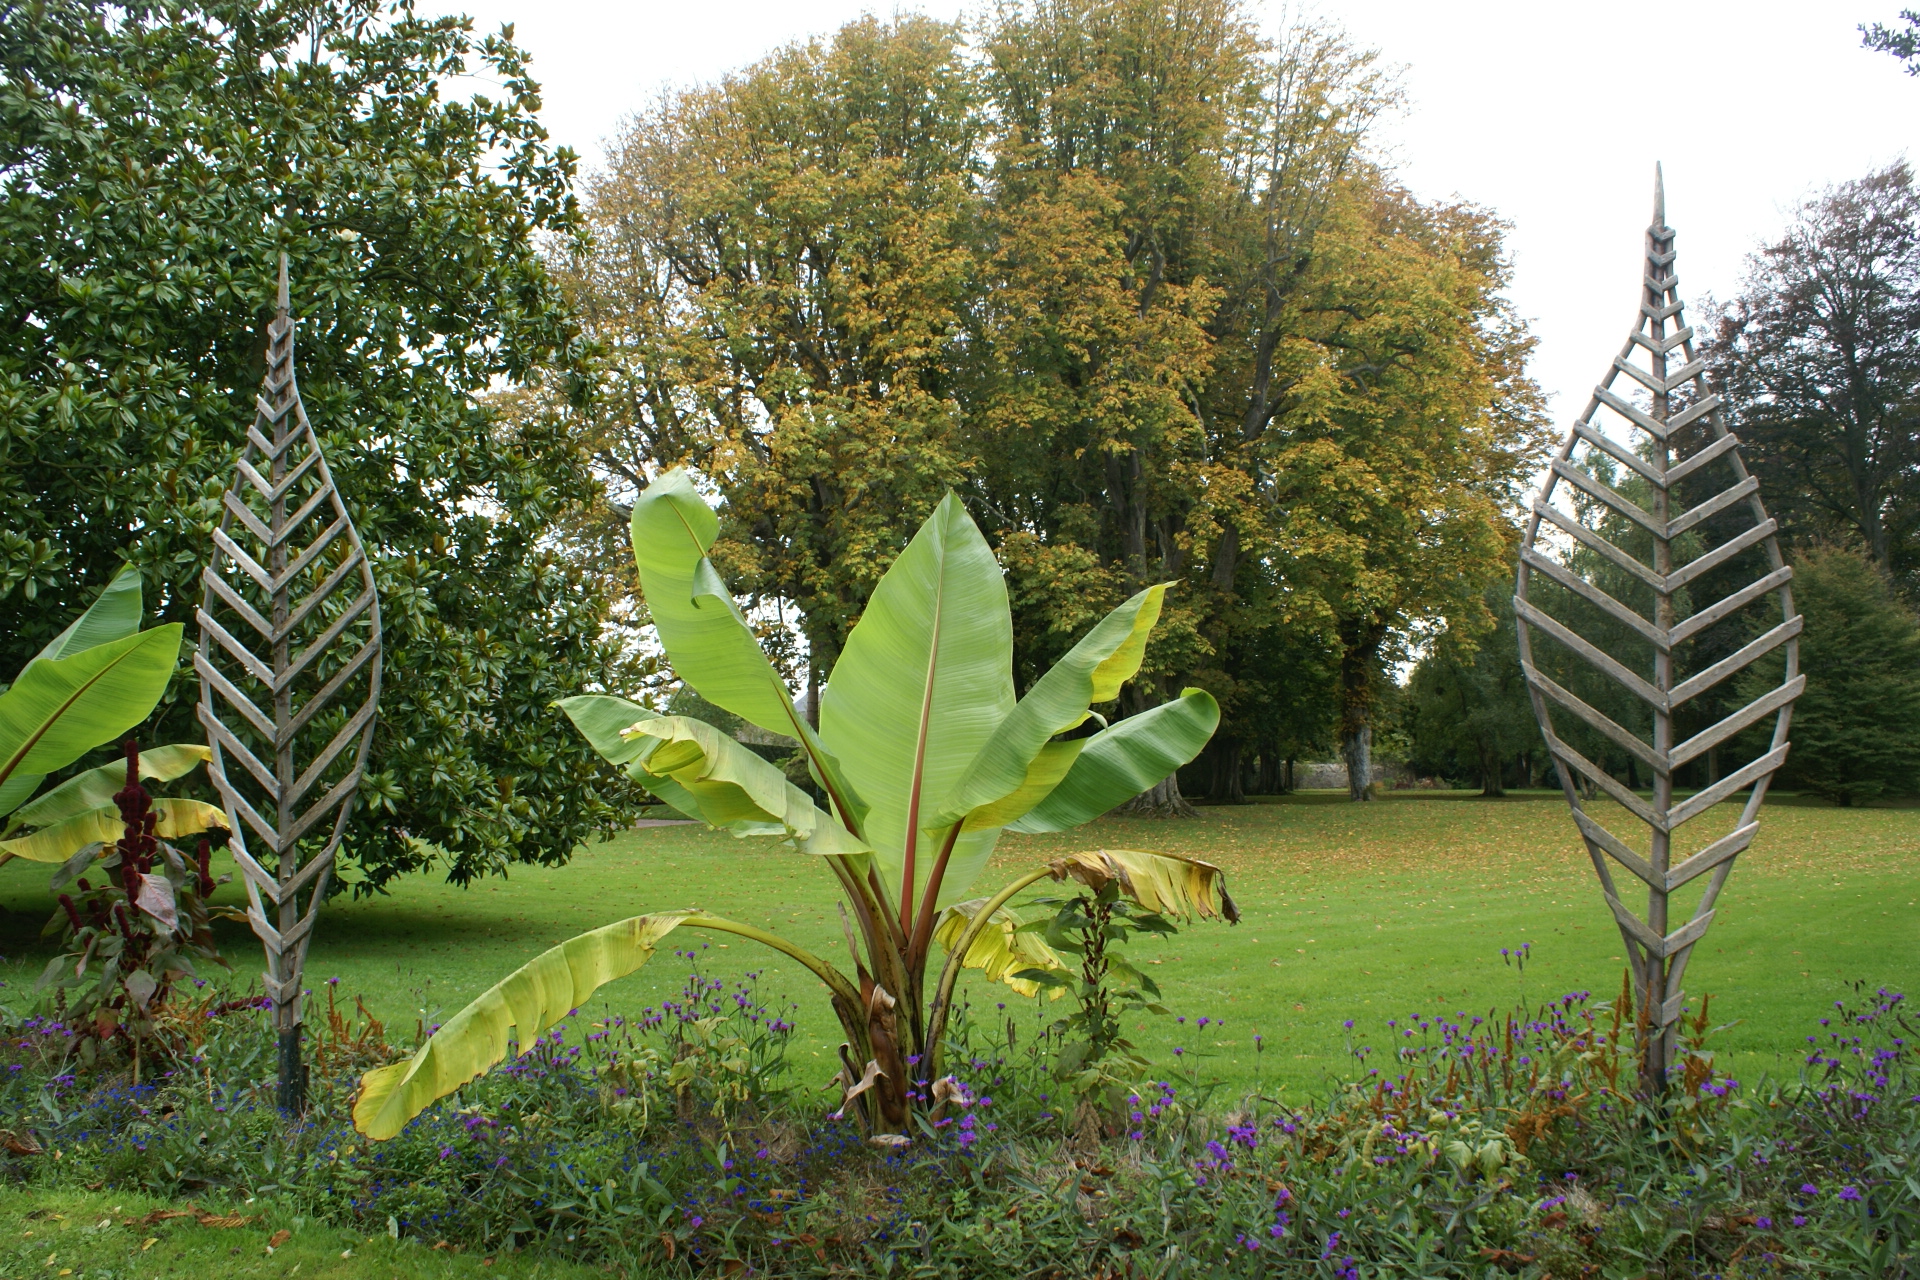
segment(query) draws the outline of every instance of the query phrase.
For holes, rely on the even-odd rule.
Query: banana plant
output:
[[[1014,694],[1011,617],[1001,567],[959,500],[948,493],[881,580],[820,693],[818,729],[800,712],[708,556],[719,523],[685,471],[658,478],[633,507],[631,533],[642,590],[675,675],[713,704],[794,741],[824,802],[819,805],[779,768],[713,726],[607,695],[579,695],[558,704],[595,749],[676,810],[742,837],[769,837],[796,855],[816,857],[840,889],[850,971],[767,930],[690,909],[638,915],[574,938],[538,956],[451,1018],[408,1059],[366,1073],[352,1115],[370,1139],[392,1138],[416,1114],[505,1058],[513,1040],[528,1044],[604,984],[639,969],[669,932],[688,927],[734,934],[766,945],[800,963],[826,986],[840,1024],[843,1101],[875,1136],[906,1136],[920,1083],[938,1079],[948,1011],[961,969],[972,967],[1029,994],[1037,985],[1019,973],[1065,966],[1010,903],[1023,890],[1045,878],[1118,888],[1150,911],[1238,920],[1219,868],[1197,860],[1130,850],[1085,852],[1047,862],[986,896],[968,896],[1003,831],[1055,832],[1083,824],[1159,781],[1200,752],[1219,721],[1216,701],[1201,689],[1110,725],[1096,713],[1138,671],[1168,584],[1147,587],[1100,621],[1021,698]]]
[[[40,652],[0,694],[0,846],[0,863],[15,857],[62,864],[87,845],[116,840],[123,824],[113,797],[125,780],[126,766],[120,763],[80,773],[32,800],[47,774],[71,764],[92,749],[110,743],[146,718],[160,699],[176,666],[182,638],[181,623],[141,631],[142,595],[139,570],[127,565],[120,571],[88,609]],[[224,815],[214,806],[188,799],[172,798],[155,801],[156,835],[175,839],[225,825]],[[157,781],[179,778],[209,757],[207,747],[188,744],[157,748],[139,755],[141,777]]]

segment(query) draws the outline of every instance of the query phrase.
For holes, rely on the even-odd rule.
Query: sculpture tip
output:
[[[1666,226],[1664,187],[1662,167],[1660,162],[1656,161],[1653,225],[1658,228]]]
[[[278,256],[277,309],[280,316],[285,317],[290,311],[290,296],[288,270],[288,255],[282,251]]]

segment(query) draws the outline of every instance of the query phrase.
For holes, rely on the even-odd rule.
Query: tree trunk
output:
[[[1291,794],[1296,790],[1295,757],[1289,756],[1285,759],[1282,780],[1282,793]]]
[[[1119,807],[1115,812],[1123,816],[1145,818],[1197,817],[1197,809],[1181,795],[1177,771]]]
[[[1258,778],[1255,785],[1257,794],[1272,795],[1281,793],[1284,789],[1282,774],[1282,761],[1275,750],[1268,748],[1261,751],[1258,758]]]
[[[1350,799],[1356,801],[1366,801],[1371,799],[1371,762],[1370,758],[1372,730],[1370,725],[1363,725],[1344,735],[1343,752],[1348,770]]]
[[[1209,797],[1214,803],[1233,804],[1246,803],[1243,787],[1243,751],[1238,739],[1216,735],[1209,753],[1211,769]]]
[[[1385,626],[1357,621],[1341,625],[1340,694],[1340,728],[1343,752],[1348,766],[1350,799],[1357,801],[1371,800],[1371,715],[1374,699],[1375,662],[1386,633]]]
[[[1482,797],[1501,797],[1505,795],[1502,776],[1503,764],[1496,751],[1490,744],[1482,744],[1479,752],[1481,773],[1483,784],[1481,793]]]

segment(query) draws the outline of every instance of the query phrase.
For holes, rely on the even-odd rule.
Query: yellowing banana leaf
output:
[[[1041,984],[1012,975],[1031,969],[1066,971],[1068,967],[1037,932],[1018,932],[1025,919],[1012,907],[1000,907],[975,936],[961,960],[962,967],[981,970],[989,981],[1001,982],[1025,997],[1037,995]],[[971,922],[988,904],[989,898],[978,898],[946,908],[941,914],[932,936],[944,949],[951,950]],[[1052,999],[1064,994],[1064,987],[1054,987],[1051,993]]]
[[[383,1140],[396,1136],[415,1115],[504,1059],[512,1030],[524,1047],[587,1000],[597,988],[639,969],[649,960],[660,940],[688,919],[687,911],[637,916],[573,938],[541,954],[477,998],[436,1031],[409,1060],[366,1072],[353,1111],[354,1126],[370,1139]]]
[[[1063,830],[1089,821],[1158,783],[1200,753],[1219,721],[1218,704],[1206,691],[1188,687],[1179,698],[1117,722],[1088,740],[1066,776],[1036,807],[1008,827],[1017,832],[1037,833]]]
[[[973,813],[1032,783],[1030,764],[1048,740],[1085,722],[1092,704],[1113,700],[1123,683],[1138,671],[1148,637],[1159,618],[1167,583],[1141,591],[1106,616],[1042,677],[999,724],[971,761],[940,812],[924,825],[940,828],[965,815],[969,827],[980,825]],[[1017,817],[1038,802],[1038,796],[1012,817]]]
[[[946,808],[949,795],[974,756],[1015,706],[1011,669],[1012,630],[1004,577],[984,539],[955,495],[947,495],[882,577],[839,657],[822,697],[820,728],[870,808],[863,831],[889,879],[897,884],[909,839],[920,845],[919,830]],[[946,884],[955,891],[971,880],[997,840],[997,830],[960,837],[949,858]],[[914,884],[899,884],[901,897],[918,902],[938,846],[916,850]]]
[[[21,807],[12,816],[12,823],[45,827],[92,809],[113,803],[113,797],[125,786],[126,770],[125,762],[116,762],[77,775]],[[141,780],[161,782],[177,779],[211,758],[210,748],[197,744],[172,744],[141,752],[139,758]]]
[[[631,725],[626,735],[643,745],[629,765],[651,786],[655,779],[676,785],[677,791],[663,785],[659,793],[677,808],[691,802],[698,817],[714,826],[730,829],[741,835],[779,834],[789,837],[803,851],[818,854],[854,854],[866,852],[866,845],[818,807],[773,765],[717,728],[692,717],[649,715]]]
[[[1224,871],[1212,864],[1175,855],[1119,849],[1077,852],[1049,863],[1049,870],[1055,880],[1073,879],[1096,891],[1117,880],[1121,892],[1148,911],[1205,918],[1223,917],[1231,924],[1239,921],[1238,909],[1227,892]]]
[[[963,831],[1000,828],[1019,819],[1046,798],[1067,774],[1090,738],[1043,744],[1027,767],[1026,776],[1020,786],[997,800],[980,806],[967,814],[964,820]]]
[[[860,829],[866,813],[860,795],[794,704],[784,682],[774,670],[707,555],[719,529],[717,519],[682,468],[657,479],[642,492],[632,511],[631,536],[642,592],[676,675],[710,701],[769,731],[798,739],[835,808]]]
[[[126,827],[116,806],[110,804],[82,812],[27,835],[0,841],[0,853],[42,863],[61,863],[87,845],[99,842],[110,843],[120,839]],[[217,807],[197,800],[169,797],[152,800],[157,819],[156,834],[165,839],[174,840],[227,826],[225,815]]]
[[[173,623],[102,644],[59,659],[35,659],[0,697],[0,782],[17,772],[45,774],[71,763],[98,745],[112,740],[147,717],[163,692],[176,664],[183,632],[182,624]]]

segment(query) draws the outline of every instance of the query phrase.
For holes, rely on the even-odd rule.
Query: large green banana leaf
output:
[[[0,841],[0,855],[9,855],[31,861],[53,863],[63,862],[89,844],[119,840],[126,825],[116,805],[108,804],[71,815],[24,836]],[[196,800],[163,796],[150,801],[157,820],[155,835],[173,841],[227,825],[226,817],[218,807]]]
[[[969,764],[939,813],[923,825],[938,828],[964,817],[970,827],[984,824],[972,814],[1033,783],[1030,771],[1043,746],[1056,736],[1085,722],[1092,704],[1114,700],[1123,684],[1139,670],[1147,639],[1159,617],[1167,583],[1143,590],[1105,617],[1041,678],[998,725]]]
[[[99,807],[113,804],[114,796],[125,786],[126,768],[124,762],[115,762],[76,775],[16,810],[9,821],[12,826],[45,827]],[[197,744],[174,744],[142,751],[139,756],[139,775],[143,781],[161,782],[175,780],[212,758],[210,748]]]
[[[678,794],[663,789],[661,796],[678,809],[687,800],[695,806],[694,816],[739,835],[784,835],[803,851],[818,854],[856,854],[866,852],[866,845],[820,809],[776,767],[717,728],[692,717],[651,716],[635,722],[626,735],[647,744],[628,766],[644,770],[647,785],[659,780],[677,784]]]
[[[1009,825],[1010,830],[1033,833],[1065,830],[1091,820],[1154,785],[1198,754],[1218,724],[1219,710],[1215,699],[1203,690],[1189,687],[1175,700],[1117,722],[1088,740],[1064,779],[1027,814]]]
[[[1004,906],[996,910],[987,923],[973,937],[960,961],[964,968],[980,970],[988,981],[1001,982],[1027,998],[1038,994],[1040,983],[1013,976],[1029,969],[1066,970],[1066,965],[1038,933],[1018,931],[1026,918],[1014,907]],[[951,905],[942,912],[933,934],[934,940],[950,953],[974,920],[990,901],[985,897]],[[1064,993],[1065,987],[1054,987],[1050,995],[1056,999]]]
[[[174,623],[128,636],[57,659],[36,659],[0,697],[0,782],[16,773],[45,774],[73,762],[86,752],[113,739],[146,718],[165,689],[176,664],[182,637],[182,624]]]
[[[366,1072],[352,1113],[355,1127],[376,1141],[392,1138],[418,1113],[505,1058],[512,1030],[524,1046],[582,1005],[597,988],[642,968],[663,938],[688,919],[690,912],[670,912],[635,917],[579,935],[543,953],[485,992],[438,1029],[410,1059]]]
[[[993,554],[957,497],[949,493],[882,578],[834,667],[821,707],[821,734],[832,743],[855,787],[870,806],[864,832],[888,878],[898,884],[908,838],[922,845],[917,829],[944,809],[964,771],[1015,705],[1011,668],[1012,632],[1004,578]],[[952,894],[972,880],[999,836],[997,827],[960,835],[951,853],[945,883]],[[917,851],[914,882],[901,893],[917,902],[938,850],[936,846]]]
[[[861,798],[792,701],[791,695],[765,655],[707,555],[718,531],[718,520],[684,470],[675,470],[650,484],[633,506],[631,536],[642,592],[676,675],[709,701],[769,731],[798,739],[839,810],[859,829],[864,815]]]
[[[129,636],[138,631],[142,615],[142,578],[139,570],[130,564],[122,568],[87,609],[37,655],[35,660],[67,658],[90,648]]]
[[[129,564],[123,568],[85,611],[38,654],[34,660],[68,657],[100,644],[136,633],[141,619],[142,587],[140,572]],[[0,781],[0,817],[10,813],[37,790],[45,774],[17,770]],[[8,686],[0,685],[0,693]]]

